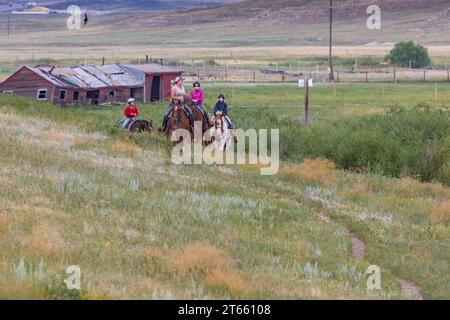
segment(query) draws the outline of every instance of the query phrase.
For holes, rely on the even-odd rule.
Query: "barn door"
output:
[[[96,91],[88,91],[86,97],[87,103],[94,104],[94,105],[98,105],[99,103],[99,94],[100,94],[99,90],[94,90]]]
[[[153,76],[152,86],[151,95],[151,102],[158,101],[161,99],[161,77],[159,76]]]

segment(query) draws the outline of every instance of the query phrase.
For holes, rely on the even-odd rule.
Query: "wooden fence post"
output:
[[[426,70],[424,70],[423,73],[423,81],[426,82]]]
[[[227,63],[225,71],[225,82],[228,82],[228,63]]]
[[[235,88],[233,83],[232,90],[232,103],[234,106],[235,102]]]
[[[366,71],[366,84],[368,81],[368,71]]]
[[[450,82],[450,69],[447,69],[447,81]]]
[[[308,124],[309,120],[309,79],[307,78],[305,78],[304,93],[304,123],[307,124]]]
[[[435,84],[435,101],[439,100],[438,99],[438,86],[436,82]]]
[[[394,69],[394,74],[393,72],[394,76],[394,83],[397,84],[396,73],[396,69]]]

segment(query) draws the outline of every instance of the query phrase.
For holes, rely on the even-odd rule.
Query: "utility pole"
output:
[[[7,21],[7,35],[9,39],[10,36],[10,14],[8,14]]]
[[[304,123],[307,124],[309,123],[309,79],[311,78],[305,77],[304,87]]]
[[[334,75],[332,57],[332,43],[333,39],[332,36],[333,28],[332,30],[333,16],[333,0],[330,0],[330,15],[329,34],[329,42],[330,40],[329,47],[329,81],[334,81]]]

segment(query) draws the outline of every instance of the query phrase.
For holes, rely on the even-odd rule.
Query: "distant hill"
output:
[[[187,46],[198,47],[294,46],[299,45],[320,46],[327,45],[328,33],[329,0],[177,0],[131,0],[91,1],[85,0],[75,1],[55,0],[53,1],[37,1],[39,4],[62,8],[70,4],[77,4],[92,10],[113,11],[110,15],[91,15],[89,25],[76,38],[67,36],[64,16],[39,17],[17,16],[11,18],[11,29],[15,37],[8,39],[8,48],[12,45],[21,46],[25,43],[38,47],[58,46],[63,47],[74,46],[81,47],[121,45],[145,45],[150,43],[154,46],[167,47]],[[390,45],[403,40],[410,40],[429,45],[450,45],[450,0],[334,0],[334,40],[336,45],[348,46],[359,45]],[[382,12],[382,30],[368,30],[366,26],[367,14],[367,7],[373,4],[379,5]],[[6,34],[6,15],[0,15],[0,38]],[[0,0],[0,8],[4,8],[7,1]],[[43,37],[46,31],[52,31],[51,37]]]
[[[274,22],[288,24],[292,23],[297,24],[306,22],[310,23],[314,23],[327,21],[329,14],[329,0],[279,0],[275,1],[271,0],[246,0],[242,1],[236,1],[230,4],[217,8],[209,10],[205,16],[217,19],[242,18],[251,19],[246,22],[257,22],[260,24],[270,24]],[[450,9],[450,0],[344,0],[334,0],[334,16],[337,22],[359,17],[366,16],[366,10],[369,5],[379,5],[383,14],[389,14],[396,13],[401,14],[412,10],[417,11],[425,9],[428,10],[433,9],[437,15],[441,14],[445,16],[446,10]]]
[[[36,3],[37,6],[47,6],[56,9],[64,9],[71,5],[78,5],[84,8],[86,7],[91,10],[112,11],[130,11],[139,10],[150,11],[173,10],[183,10],[197,8],[207,8],[221,6],[225,4],[228,4],[236,0],[165,0],[98,0],[91,1],[87,0],[53,0],[47,1],[30,1]],[[18,1],[0,0],[0,10],[8,10],[8,6],[12,2],[15,7],[19,7],[23,4],[25,4],[29,1]]]
[[[196,12],[170,13],[161,15],[155,25],[161,26],[164,21],[182,20],[185,25],[193,25],[210,24],[221,27],[218,31],[223,34],[225,29],[235,36],[246,31],[248,39],[257,34],[255,42],[245,41],[234,41],[234,45],[247,44],[258,45],[270,43],[275,44],[274,40],[281,45],[300,40],[302,44],[325,44],[328,32],[329,10],[329,0],[245,0],[230,3],[220,7],[207,9],[201,15]],[[439,44],[448,44],[450,40],[450,0],[334,0],[334,19],[337,44],[345,45],[379,43],[389,43],[405,39],[411,39],[419,42]],[[375,4],[381,8],[382,20],[382,30],[370,32],[366,27],[366,21],[368,17],[367,7]],[[265,37],[271,40],[260,41]],[[148,18],[147,22],[151,24],[152,20]]]

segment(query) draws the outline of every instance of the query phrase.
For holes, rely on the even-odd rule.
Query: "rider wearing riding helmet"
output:
[[[229,128],[232,129],[234,128],[233,122],[231,120],[228,116],[228,106],[226,102],[225,101],[225,97],[223,93],[222,93],[218,95],[218,100],[214,108],[214,115],[217,116],[220,114],[222,114],[228,122],[229,124]]]
[[[128,126],[131,122],[133,120],[139,115],[139,111],[138,108],[135,103],[135,99],[134,98],[130,98],[124,110],[124,114],[126,118],[123,123],[123,127],[125,128],[129,127]]]
[[[204,120],[208,125],[210,128],[212,125],[207,110],[205,109],[203,105],[204,97],[204,92],[201,88],[201,85],[199,81],[197,81],[193,83],[193,88],[195,89],[190,92],[189,99],[200,109],[203,114],[204,118]]]
[[[168,107],[167,112],[164,114],[163,123],[160,129],[162,131],[166,127],[169,115],[170,114],[172,110],[174,105],[174,101],[179,101],[182,108],[189,114],[189,118],[191,125],[192,129],[194,126],[194,115],[191,109],[186,106],[184,102],[187,95],[185,89],[183,85],[184,78],[180,77],[177,77],[174,82],[176,84],[172,87],[171,92],[171,102]]]
[[[235,143],[238,143],[239,140],[234,131],[234,125],[228,115],[228,106],[226,102],[225,101],[225,96],[222,92],[218,97],[218,100],[214,108],[214,114],[216,117],[221,115],[225,118],[228,123],[228,128],[233,131],[232,132],[233,138]]]

